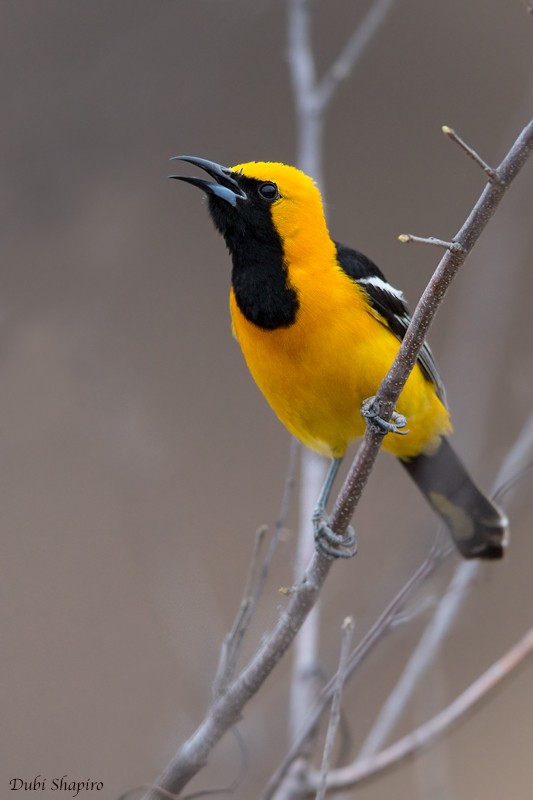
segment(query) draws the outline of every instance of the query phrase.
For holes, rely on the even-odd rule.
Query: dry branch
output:
[[[344,768],[340,768],[331,773],[327,782],[328,791],[350,789],[386,770],[401,763],[407,758],[426,748],[439,737],[450,730],[453,725],[465,718],[468,713],[533,653],[533,629],[529,629],[525,636],[478,678],[447,707],[429,721],[376,755]],[[311,778],[306,792],[299,794],[299,798],[312,797],[316,791],[320,777],[316,772]]]
[[[342,639],[341,650],[335,684],[335,690],[333,694],[330,716],[324,748],[319,787],[317,793],[316,800],[324,800],[333,749],[334,740],[341,717],[341,697],[344,684],[346,678],[349,650],[354,627],[354,623],[352,617],[347,617],[344,621],[342,628]]]
[[[313,177],[324,195],[323,162],[323,134],[327,110],[341,82],[351,73],[373,39],[395,0],[374,0],[370,7],[326,72],[318,79],[312,40],[312,25],[311,0],[288,0],[288,48],[287,52],[296,112],[297,164],[302,170]],[[308,709],[316,701],[316,682],[312,677],[317,671],[320,618],[320,604],[316,603],[303,626],[295,646],[291,683],[289,721],[290,744],[298,739]],[[316,501],[325,476],[325,465],[323,457],[304,448],[301,463],[301,485],[300,520],[295,568],[295,582],[299,580],[312,555],[314,547],[311,522]],[[312,748],[313,730],[308,732],[306,748],[309,753]]]

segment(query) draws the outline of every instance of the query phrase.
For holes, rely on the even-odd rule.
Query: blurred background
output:
[[[1,509],[2,727],[0,784],[6,797],[11,778],[58,777],[103,781],[105,799],[153,779],[200,720],[208,703],[219,646],[238,605],[256,527],[276,520],[284,482],[290,440],[254,386],[231,334],[227,306],[230,262],[198,191],[166,179],[171,155],[187,152],[229,165],[250,160],[295,161],[295,123],[286,61],[286,4],[272,0],[3,1],[0,5],[0,176]],[[439,258],[438,250],[398,244],[400,232],[451,238],[484,186],[482,172],[440,133],[441,124],[451,125],[491,163],[497,163],[531,115],[533,95],[533,20],[520,0],[450,0],[446,3],[398,1],[355,71],[341,86],[328,112],[325,145],[327,212],[334,237],[369,254],[414,305]],[[516,181],[440,310],[430,338],[448,390],[456,430],[455,446],[487,489],[530,412],[532,398],[531,339],[533,167],[531,162]],[[530,797],[533,778],[533,669],[529,664],[433,750],[357,791],[361,799]],[[358,559],[337,565],[324,593],[321,661],[326,676],[336,667],[341,619],[352,613],[359,638],[419,564],[433,540],[436,520],[393,460],[381,455],[357,515]],[[405,732],[443,706],[518,639],[532,623],[532,476],[524,478],[508,507],[514,538],[506,561],[484,568],[431,677],[424,682],[396,732]],[[286,749],[289,658],[285,660],[248,708],[240,727],[247,744],[247,770],[234,798],[255,798]],[[345,698],[354,745],[360,744],[429,617],[425,613],[386,636],[351,683]],[[327,68],[370,3],[330,0],[314,5],[315,44],[319,69]],[[277,588],[293,583],[295,504],[245,653],[249,655],[285,602]],[[239,749],[229,735],[190,789],[226,786],[239,772]],[[444,586],[456,561],[455,555],[424,590],[427,596]]]

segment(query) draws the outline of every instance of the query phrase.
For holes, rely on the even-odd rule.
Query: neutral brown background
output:
[[[224,246],[209,222],[199,192],[166,179],[171,154],[191,153],[230,164],[253,159],[295,161],[294,120],[285,56],[285,5],[273,0],[112,0],[1,0],[0,17],[1,479],[2,734],[0,796],[58,798],[58,793],[9,793],[10,778],[43,776],[103,780],[105,799],[155,777],[182,739],[193,731],[207,705],[219,644],[237,605],[255,528],[276,518],[288,453],[288,437],[250,380],[229,330],[227,300],[229,265]],[[367,252],[414,302],[438,259],[437,251],[398,244],[401,231],[451,237],[483,187],[482,174],[439,131],[443,122],[453,126],[495,163],[529,117],[533,103],[533,19],[519,0],[400,0],[351,79],[339,91],[328,116],[325,161],[329,219],[334,236]],[[528,164],[451,291],[430,337],[450,393],[458,449],[487,488],[531,408],[531,340],[533,164]],[[533,775],[533,671],[530,663],[434,751],[358,792],[363,800],[387,798],[531,798]],[[357,515],[360,552],[355,562],[337,565],[325,592],[321,657],[326,674],[337,660],[340,622],[351,612],[360,636],[426,553],[436,527],[433,517],[396,463],[382,456]],[[513,541],[506,562],[485,569],[431,679],[423,684],[401,730],[426,718],[490,664],[532,624],[532,478],[528,478],[512,500]],[[240,727],[247,743],[247,773],[234,797],[251,800],[285,750],[288,660],[250,706]],[[427,613],[388,636],[346,692],[354,744],[361,740],[427,619]],[[328,64],[369,4],[332,0],[316,5],[315,32],[320,68]],[[293,535],[280,552],[247,650],[276,618],[280,586],[292,583]],[[239,757],[233,737],[227,737],[194,787],[224,786],[237,774]],[[452,564],[431,583],[431,592],[444,584]]]

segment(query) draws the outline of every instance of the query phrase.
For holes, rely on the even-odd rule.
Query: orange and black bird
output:
[[[402,295],[367,256],[333,240],[328,231],[320,193],[313,180],[298,169],[280,163],[252,162],[228,168],[201,158],[179,155],[176,160],[188,162],[202,169],[210,178],[172,176],[200,188],[207,196],[210,215],[226,243],[232,260],[230,307],[233,331],[256,383],[281,421],[306,446],[333,459],[313,517],[317,550],[327,557],[349,557],[355,553],[355,537],[351,529],[343,539],[334,533],[327,523],[326,505],[333,481],[349,444],[365,433],[364,402],[373,396],[392,363],[411,319]],[[499,559],[503,554],[507,537],[507,519],[475,485],[447,439],[452,427],[442,382],[429,346],[425,345],[400,396],[391,424],[381,420],[386,431],[383,447],[397,457],[451,533],[456,546],[465,558]],[[402,431],[406,417],[409,431]]]

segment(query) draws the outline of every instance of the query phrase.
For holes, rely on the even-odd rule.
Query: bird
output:
[[[352,527],[342,537],[331,529],[326,509],[333,482],[350,443],[364,435],[369,417],[384,430],[383,447],[398,459],[448,529],[462,557],[493,560],[502,558],[508,541],[508,523],[504,514],[476,485],[448,440],[452,429],[443,383],[430,348],[425,342],[389,423],[382,419],[372,403],[374,395],[395,358],[411,319],[403,296],[366,255],[334,240],[329,233],[321,193],[313,179],[297,168],[283,163],[257,161],[239,164],[230,168],[204,158],[184,155],[171,158],[197,166],[209,177],[169,176],[199,188],[207,197],[208,209],[216,229],[223,236],[232,261],[230,303],[232,330],[255,382],[282,423],[304,445],[332,460],[312,518],[316,549],[324,558],[350,558],[358,549]]]

